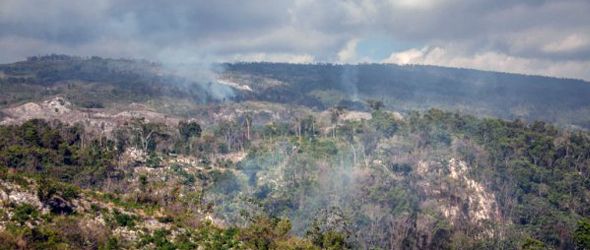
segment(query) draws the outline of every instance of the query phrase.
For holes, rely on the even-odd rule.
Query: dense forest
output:
[[[90,247],[84,239],[105,248],[116,244],[139,247],[149,243],[181,249],[199,245],[254,248],[319,248],[329,249],[382,247],[482,249],[541,247],[560,248],[588,247],[588,218],[590,214],[590,137],[586,132],[561,130],[542,122],[529,123],[479,118],[434,110],[413,114],[401,121],[382,109],[374,109],[369,120],[338,121],[339,110],[332,110],[332,124],[320,121],[316,116],[294,117],[293,121],[249,128],[246,122],[229,121],[204,130],[195,122],[182,122],[174,128],[137,119],[115,132],[113,137],[87,137],[81,125],[71,126],[55,121],[31,120],[21,125],[1,126],[0,131],[0,161],[4,183],[36,187],[36,195],[49,212],[43,213],[33,206],[19,205],[5,208],[3,217],[11,219],[4,224],[3,248],[11,248],[20,244],[30,247],[55,247],[59,245]],[[148,210],[160,215],[159,221],[172,226],[149,233],[138,227],[140,240],[133,243],[120,236],[114,236],[108,228],[137,227],[139,215],[123,213],[124,209],[131,211]],[[113,219],[99,235],[85,235],[75,228],[89,213]],[[81,196],[111,202],[123,208],[108,208],[92,203],[90,211],[79,207]],[[224,220],[229,226],[222,229],[204,222],[208,212]],[[146,150],[145,160],[128,160],[130,148]],[[246,157],[236,162],[220,156],[246,151]],[[201,159],[195,164],[185,164],[175,160],[184,155]],[[139,173],[139,165],[152,170]],[[33,224],[30,230],[18,225]],[[195,198],[187,204],[186,197]],[[71,230],[57,230],[66,226]]]

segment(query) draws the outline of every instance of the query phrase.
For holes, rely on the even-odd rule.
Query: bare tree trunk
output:
[[[247,140],[250,141],[251,139],[250,134],[251,118],[250,120],[247,116],[246,120],[247,130]]]
[[[356,154],[356,150],[352,142],[350,145],[352,149],[353,155],[353,166],[356,166],[357,158]]]

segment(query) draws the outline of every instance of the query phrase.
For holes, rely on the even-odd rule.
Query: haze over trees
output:
[[[99,108],[118,103],[127,104],[134,102],[141,103],[148,102],[163,112],[183,115],[195,113],[193,105],[212,102],[257,100],[302,105],[323,110],[336,106],[357,110],[369,110],[368,105],[362,101],[368,99],[381,100],[386,108],[402,112],[417,110],[426,110],[432,107],[480,116],[490,116],[508,119],[540,120],[566,126],[589,128],[590,104],[587,97],[590,93],[590,83],[580,80],[564,79],[432,66],[379,64],[342,65],[324,64],[247,63],[225,64],[219,66],[224,69],[222,76],[236,81],[252,91],[243,88],[233,89],[229,86],[217,83],[212,79],[193,79],[178,75],[155,63],[122,59],[115,60],[96,57],[84,58],[61,55],[30,57],[27,61],[1,65],[0,70],[6,75],[0,79],[0,86],[6,90],[0,97],[0,105],[29,101],[57,94],[65,95],[72,103],[89,108]],[[170,99],[177,100],[176,104],[171,103]]]
[[[139,61],[52,55],[0,66],[1,105],[0,146],[0,249],[50,249],[59,248],[92,249],[144,248],[155,249],[445,249],[587,249],[590,244],[590,135],[587,129],[588,83],[584,81],[423,66],[369,65],[302,65],[259,63],[227,64],[219,77],[236,84],[224,99],[212,94],[210,85],[163,71],[157,64]],[[343,85],[342,76],[356,79]]]

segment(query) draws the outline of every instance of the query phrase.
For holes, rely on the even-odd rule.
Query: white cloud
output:
[[[434,65],[467,68],[515,73],[530,74],[560,77],[570,77],[582,79],[590,79],[590,73],[588,70],[590,67],[590,61],[584,61],[570,60],[557,64],[550,60],[519,57],[508,55],[503,53],[488,51],[469,55],[463,54],[458,51],[446,49],[441,47],[426,47],[419,49],[414,48],[399,52],[395,52],[381,62],[384,63],[407,64]]]
[[[0,46],[4,49],[0,56],[0,62],[9,62],[33,55],[53,53],[143,58],[154,60],[176,61],[263,60],[298,62],[322,61],[344,63],[370,62],[376,59],[366,58],[368,49],[361,41],[376,36],[394,44],[375,44],[381,52],[384,48],[411,47],[415,48],[392,54],[387,61],[402,63],[424,63],[487,69],[549,74],[590,79],[583,70],[590,58],[590,0],[506,1],[480,0],[467,1],[449,0],[272,0],[250,0],[237,3],[231,0],[207,1],[203,0],[181,1],[173,5],[164,1],[114,0],[97,1],[83,0],[72,3],[66,0],[45,1],[27,0],[0,0]],[[387,56],[371,54],[375,58]],[[424,45],[437,45],[424,49]]]
[[[356,61],[357,59],[357,54],[356,49],[357,51],[357,45],[359,41],[358,39],[352,39],[346,44],[344,48],[337,53],[338,61],[340,63],[352,63]]]
[[[445,0],[390,0],[391,3],[395,6],[407,9],[425,9],[432,8],[441,3],[445,2]]]
[[[427,48],[419,49],[418,49],[413,48],[408,50],[396,53],[392,53],[388,58],[383,60],[382,62],[387,63],[402,64],[414,64],[418,61],[420,61],[424,60],[425,55],[427,52]]]
[[[546,44],[542,47],[543,51],[554,53],[565,52],[569,52],[574,51],[590,46],[590,39],[587,34],[573,34],[554,42]]]
[[[277,62],[300,63],[314,63],[315,59],[312,55],[306,54],[300,54],[278,53],[248,53],[244,54],[235,54],[221,59],[222,61],[235,62],[240,62],[244,61],[249,62]]]

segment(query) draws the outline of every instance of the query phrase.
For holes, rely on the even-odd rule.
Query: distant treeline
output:
[[[381,64],[342,65],[334,64],[297,64],[275,63],[238,63],[225,65],[227,71],[239,74],[250,74],[279,80],[289,84],[286,88],[278,89],[269,88],[266,92],[256,94],[257,98],[279,102],[290,102],[328,109],[326,102],[313,92],[335,90],[343,94],[345,101],[355,101],[359,99],[380,99],[390,108],[403,111],[436,107],[448,110],[460,111],[468,114],[494,116],[510,119],[520,118],[530,120],[540,120],[567,125],[572,124],[586,128],[590,128],[590,83],[580,80],[555,78],[433,66]]]

